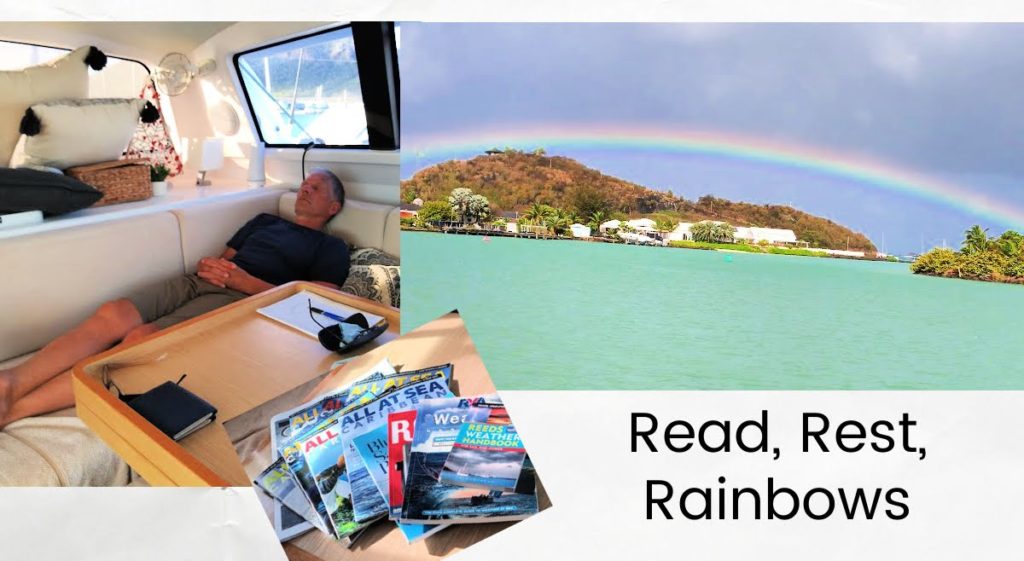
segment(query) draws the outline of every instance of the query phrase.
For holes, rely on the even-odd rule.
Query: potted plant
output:
[[[150,172],[153,191],[153,196],[161,196],[167,194],[168,184],[166,180],[169,175],[170,171],[168,168],[162,165],[150,166]]]

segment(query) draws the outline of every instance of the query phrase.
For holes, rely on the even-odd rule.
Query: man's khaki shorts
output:
[[[215,286],[193,274],[184,275],[143,288],[128,297],[141,314],[145,323],[152,323],[162,329],[214,310],[247,297],[244,293],[234,290]]]

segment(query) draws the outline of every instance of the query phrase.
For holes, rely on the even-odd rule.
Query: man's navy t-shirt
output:
[[[226,244],[237,252],[231,260],[244,271],[266,282],[277,285],[296,280],[323,281],[340,286],[344,284],[349,272],[349,249],[345,242],[322,232],[299,225],[274,215],[264,213],[248,221]]]

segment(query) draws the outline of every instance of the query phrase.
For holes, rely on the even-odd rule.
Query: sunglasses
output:
[[[388,329],[388,322],[383,318],[371,327],[363,313],[355,313],[347,317],[342,317],[332,313],[313,306],[311,300],[307,300],[310,318],[315,324],[321,328],[318,334],[318,341],[328,350],[341,353],[354,349],[374,339]],[[317,319],[317,315],[336,321],[336,324],[326,326]]]

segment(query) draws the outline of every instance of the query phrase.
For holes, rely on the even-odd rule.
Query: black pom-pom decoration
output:
[[[33,136],[40,133],[41,129],[41,123],[39,119],[31,108],[26,110],[26,111],[20,123],[19,132],[28,136]]]
[[[144,107],[140,112],[140,116],[143,123],[154,123],[160,118],[160,114],[158,110],[151,102],[147,101]]]
[[[97,48],[93,46],[91,46],[87,55],[84,61],[90,68],[97,71],[103,69],[107,63],[107,56]]]

